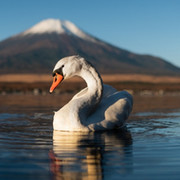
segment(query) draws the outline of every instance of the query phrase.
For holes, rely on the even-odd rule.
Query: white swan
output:
[[[50,93],[54,92],[53,91],[62,80],[70,78],[74,76],[79,76],[83,78],[87,83],[87,87],[74,96],[66,105],[62,107],[59,111],[55,112],[53,123],[54,130],[69,131],[88,131],[107,130],[112,129],[119,128],[123,126],[130,113],[132,109],[133,103],[133,98],[128,92],[124,91],[119,92],[111,86],[104,85],[101,78],[99,74],[93,66],[83,58],[79,56],[69,56],[71,57],[66,57],[58,61],[54,68],[53,73],[53,77],[54,77],[52,85],[50,89]]]

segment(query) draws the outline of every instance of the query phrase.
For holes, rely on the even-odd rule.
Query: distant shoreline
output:
[[[176,76],[157,76],[141,74],[104,74],[103,73],[102,78],[105,83],[112,82],[135,82],[154,83],[180,83],[180,77]],[[46,82],[50,82],[52,81],[52,77],[51,74],[4,74],[0,75],[0,82],[9,82],[7,83],[16,82],[25,83]],[[70,79],[67,81],[72,82],[80,82],[83,80],[75,76],[75,78]]]
[[[167,94],[180,95],[180,77],[162,76],[152,76],[148,75],[130,74],[114,74],[116,75],[110,74],[112,75],[102,75],[103,80],[105,84],[108,84],[120,91],[123,90],[128,90],[131,94],[150,95],[158,95],[162,96]],[[31,94],[36,94],[34,95],[40,94],[44,95],[48,93],[53,79],[51,75],[45,74],[37,75],[39,74],[8,74],[6,75],[0,75],[0,95],[16,93]],[[69,93],[76,93],[85,87],[86,87],[86,83],[80,78],[77,77],[64,81],[55,91],[56,94]]]

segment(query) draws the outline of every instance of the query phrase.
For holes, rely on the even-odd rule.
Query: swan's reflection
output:
[[[55,179],[103,179],[104,175],[105,177],[112,176],[116,172],[122,173],[126,173],[132,170],[132,140],[130,132],[126,130],[122,130],[120,131],[116,131],[89,133],[69,132],[53,131],[53,150],[50,154],[51,162],[51,171],[53,172]]]

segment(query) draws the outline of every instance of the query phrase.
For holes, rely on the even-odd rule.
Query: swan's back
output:
[[[129,115],[132,110],[133,103],[133,99],[131,95],[126,91],[119,91],[121,92],[115,91],[117,90],[112,87],[107,85],[104,85],[104,90],[103,97],[98,107],[94,113],[87,119],[88,125],[91,130],[101,130],[112,129],[122,127],[129,116]]]

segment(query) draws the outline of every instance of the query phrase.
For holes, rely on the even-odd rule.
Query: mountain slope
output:
[[[0,73],[50,73],[53,68],[55,63],[62,57],[71,55],[78,54],[84,57],[92,63],[102,73],[141,73],[145,74],[168,75],[180,75],[180,69],[162,59],[153,56],[145,55],[140,55],[121,49],[109,44],[102,41],[84,32],[77,27],[72,23],[68,21],[65,21],[50,19],[41,22],[29,29],[17,35],[0,42]]]

